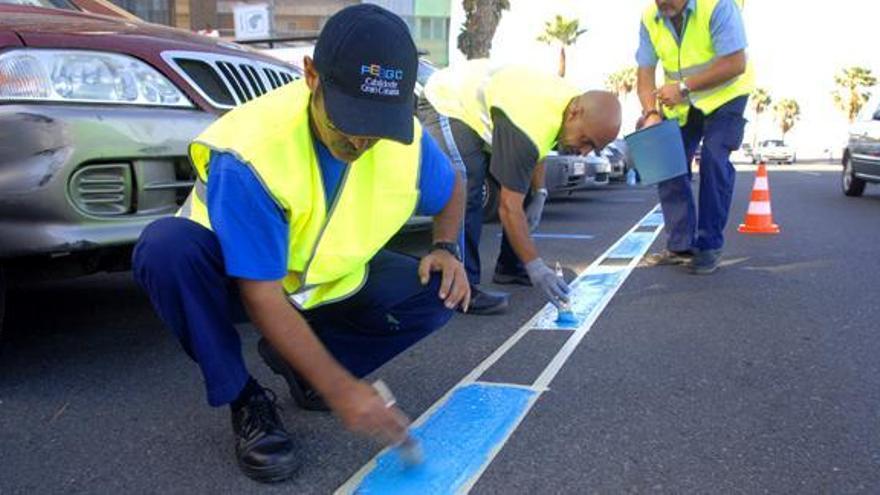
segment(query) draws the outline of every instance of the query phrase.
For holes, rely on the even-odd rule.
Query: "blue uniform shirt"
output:
[[[747,45],[744,25],[740,10],[734,0],[719,0],[710,18],[710,27],[713,46],[718,56],[725,56],[745,49]],[[640,42],[636,55],[636,60],[639,67],[647,67],[656,66],[658,62],[658,56],[644,24],[640,22]],[[663,21],[680,45],[681,41],[670,19],[664,17]],[[683,15],[687,17],[692,14],[696,6],[696,0],[689,0],[685,8]],[[663,17],[659,13],[657,17]],[[682,23],[686,26],[686,22]]]
[[[212,153],[209,166],[209,177],[207,191],[207,203],[211,224],[220,242],[228,275],[251,280],[279,280],[287,274],[288,239],[289,229],[283,213],[251,170],[229,153]],[[421,144],[421,159],[419,177],[419,197],[416,213],[420,215],[436,215],[444,208],[451,196],[456,177],[448,159],[428,133],[423,133]],[[336,197],[346,164],[334,158],[323,144],[316,142],[315,146],[323,181],[328,208]]]

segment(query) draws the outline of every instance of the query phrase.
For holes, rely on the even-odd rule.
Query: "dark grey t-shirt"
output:
[[[491,113],[493,121],[492,151],[489,170],[492,175],[501,185],[510,190],[523,194],[527,194],[530,184],[532,174],[535,168],[539,157],[537,148],[522,130],[517,127],[500,109],[492,108]]]

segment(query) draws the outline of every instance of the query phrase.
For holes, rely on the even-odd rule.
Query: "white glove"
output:
[[[568,294],[571,290],[564,280],[551,270],[540,257],[526,264],[525,267],[530,280],[534,286],[541,288],[550,302],[558,308],[560,304],[569,302]]]
[[[533,194],[529,203],[525,210],[529,231],[531,233],[535,231],[539,225],[546,200],[548,196],[548,191],[544,188],[539,189]]]

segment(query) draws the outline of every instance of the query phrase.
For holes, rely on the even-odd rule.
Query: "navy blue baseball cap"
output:
[[[417,50],[405,22],[394,13],[372,4],[359,4],[343,9],[328,19],[318,38],[314,51],[314,61],[322,86],[326,111],[334,126],[349,135],[385,138],[408,144],[413,141],[414,90],[418,67]]]

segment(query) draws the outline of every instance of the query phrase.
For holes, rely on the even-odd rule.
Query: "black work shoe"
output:
[[[706,275],[714,273],[719,268],[722,252],[719,248],[718,250],[702,250],[695,254],[689,266],[690,273],[697,275]]]
[[[315,411],[329,411],[330,409],[322,398],[305,380],[298,376],[295,372],[264,338],[260,338],[258,345],[258,351],[263,360],[272,371],[281,376],[287,381],[291,396],[299,407],[306,410]]]
[[[283,481],[293,476],[300,466],[293,442],[284,427],[277,413],[276,399],[271,390],[264,389],[251,395],[240,408],[232,408],[231,415],[232,426],[236,437],[235,444],[235,453],[239,467],[247,476],[259,482],[270,483]]]
[[[505,311],[509,304],[509,294],[501,292],[489,291],[483,290],[476,286],[471,286],[471,296],[470,303],[467,314],[484,315],[496,314]]]
[[[527,286],[532,286],[531,280],[529,279],[528,275],[525,271],[514,273],[507,273],[496,268],[495,273],[494,271],[492,282],[501,285],[509,285],[513,284]]]
[[[641,265],[647,267],[668,265],[685,265],[690,264],[694,256],[693,251],[671,251],[667,249],[662,251],[649,254],[643,258]]]

